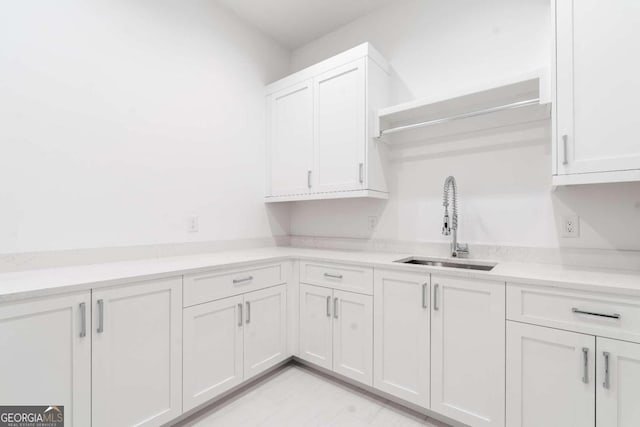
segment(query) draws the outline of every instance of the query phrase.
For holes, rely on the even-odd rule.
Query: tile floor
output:
[[[330,380],[319,374],[297,365],[289,365],[241,394],[207,412],[199,414],[197,418],[188,420],[180,427],[282,427],[341,426],[358,427],[363,426],[386,427],[448,427],[444,424],[418,414],[402,411],[396,406],[384,400],[380,400],[339,383]]]

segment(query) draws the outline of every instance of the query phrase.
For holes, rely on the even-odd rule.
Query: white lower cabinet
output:
[[[365,295],[309,285],[300,284],[300,358],[365,384],[372,385],[373,358],[373,296]]]
[[[334,321],[333,336],[333,368],[335,372],[365,384],[372,385],[373,357],[373,300],[371,296],[349,292],[334,290],[333,317]]]
[[[466,279],[433,274],[431,278],[432,292],[431,317],[431,410],[468,425],[494,427],[505,426],[505,282],[498,282]]]
[[[301,358],[324,368],[331,370],[333,367],[333,322],[332,318],[333,290],[329,288],[300,284],[300,302],[299,353]]]
[[[378,389],[425,408],[429,408],[430,372],[430,319],[429,296],[429,275],[382,270],[376,270],[374,280],[374,387]]]
[[[182,414],[182,278],[177,277],[93,291],[92,374],[92,426],[154,426],[163,424]]]
[[[595,385],[596,389],[596,410],[598,427],[636,427],[640,425],[640,344],[597,337],[596,341],[597,357],[597,372]]]
[[[244,354],[244,376],[245,380],[252,377],[284,360],[287,356],[286,336],[287,330],[286,320],[287,316],[286,309],[286,286],[282,285],[249,293],[244,295],[245,307]]]
[[[507,427],[586,427],[595,425],[595,366],[596,340],[594,336],[508,321],[507,326]]]
[[[216,397],[253,376],[286,359],[286,286],[282,285],[189,307],[184,309],[184,370],[183,405],[185,411],[192,409]]]
[[[243,340],[243,296],[240,295],[186,308],[183,313],[183,334],[184,338],[183,351],[183,405],[185,412],[215,397],[237,385],[243,381],[243,353],[244,349]]]
[[[76,294],[10,303],[0,304],[0,402],[4,405],[53,405],[64,406],[65,426],[74,427],[91,426],[91,291],[85,291]]]

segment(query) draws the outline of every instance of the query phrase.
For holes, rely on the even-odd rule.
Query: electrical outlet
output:
[[[561,234],[562,237],[571,238],[576,238],[580,236],[580,221],[578,215],[570,215],[563,217],[563,220]]]
[[[378,219],[376,216],[369,216],[368,219],[368,229],[372,231],[373,230],[376,228]]]
[[[199,231],[199,220],[198,216],[193,215],[188,218],[188,223],[187,228],[189,233],[195,233]]]

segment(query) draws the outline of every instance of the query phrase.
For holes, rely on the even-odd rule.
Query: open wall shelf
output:
[[[377,133],[379,140],[392,144],[421,141],[451,135],[470,132],[528,122],[549,119],[551,115],[551,100],[548,74],[544,69],[511,79],[505,79],[485,86],[461,90],[450,94],[446,97],[422,99],[378,110],[378,126]]]

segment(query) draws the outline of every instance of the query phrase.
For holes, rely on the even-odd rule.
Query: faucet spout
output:
[[[443,223],[442,234],[446,236],[452,235],[451,250],[451,256],[454,257],[466,256],[468,253],[468,245],[462,245],[457,242],[458,218],[457,193],[457,184],[454,176],[450,176],[446,178],[444,185],[443,200],[443,206],[445,209]],[[451,217],[449,217],[449,206],[450,192],[452,208]]]

